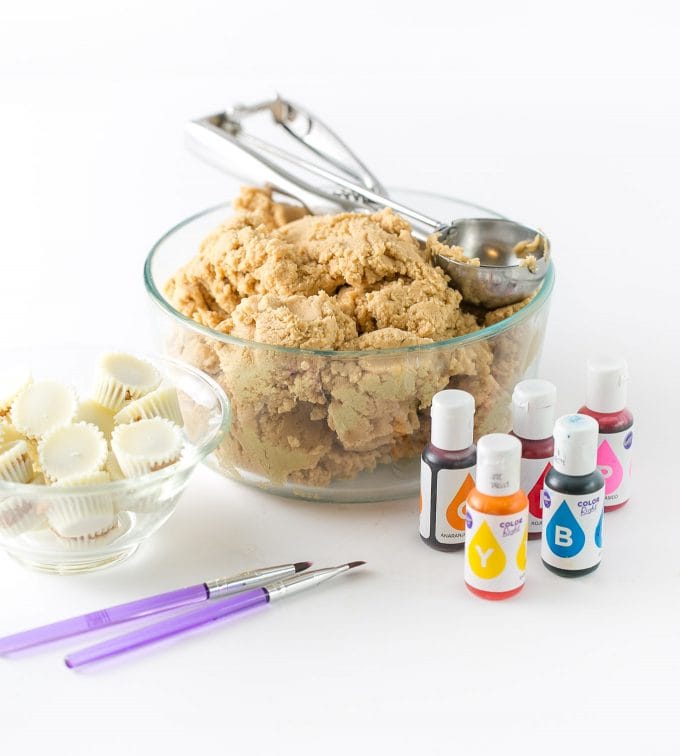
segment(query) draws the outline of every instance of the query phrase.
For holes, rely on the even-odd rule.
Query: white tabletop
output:
[[[315,592],[84,672],[67,671],[60,659],[81,640],[0,663],[0,739],[2,753],[29,753],[28,745],[65,753],[181,752],[205,746],[236,754],[450,753],[470,745],[476,753],[597,753],[602,747],[661,754],[678,752],[679,509],[676,499],[679,352],[677,231],[680,106],[677,19],[648,3],[635,12],[626,4],[613,17],[594,3],[574,4],[558,18],[547,4],[519,3],[443,11],[437,3],[370,9],[366,3],[347,3],[328,20],[319,3],[222,5],[116,4],[100,10],[86,2],[54,5],[44,2],[8,11],[0,31],[0,205],[3,209],[0,284],[0,345],[117,343],[143,349],[153,338],[140,270],[149,245],[176,220],[224,199],[220,176],[183,151],[183,122],[232,102],[266,97],[277,89],[329,120],[387,183],[453,194],[528,220],[549,231],[557,264],[557,280],[541,373],[559,386],[558,411],[573,411],[583,400],[586,357],[604,351],[628,357],[631,374],[630,404],[637,417],[633,501],[607,518],[602,568],[582,579],[563,580],[542,568],[536,543],[530,543],[527,588],[511,602],[485,603],[464,590],[461,554],[436,553],[419,542],[415,500],[368,505],[327,505],[282,500],[238,485],[202,468],[196,473],[170,522],[128,562],[107,571],[72,578],[32,573],[0,554],[0,634],[256,566],[308,559],[321,566],[365,558],[366,567]]]

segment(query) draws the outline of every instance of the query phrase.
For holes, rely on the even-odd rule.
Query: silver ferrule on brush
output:
[[[274,581],[288,577],[296,574],[296,568],[294,564],[288,564],[244,572],[235,576],[218,578],[205,583],[209,599],[224,597],[247,590],[264,586]]]
[[[269,595],[269,601],[273,601],[286,597],[315,586],[345,572],[352,567],[348,564],[340,566],[322,569],[295,575],[296,576],[268,584],[264,587]]]

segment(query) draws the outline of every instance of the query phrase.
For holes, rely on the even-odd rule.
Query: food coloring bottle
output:
[[[479,439],[477,450],[477,464],[476,487],[470,491],[466,505],[466,530],[464,580],[470,591],[480,597],[493,600],[506,599],[518,593],[524,586],[527,554],[528,498],[520,488],[521,443],[514,436],[503,434],[490,434]]]
[[[421,465],[421,501],[419,527],[421,537],[425,543],[438,550],[451,551],[462,548],[465,537],[465,502],[468,494],[474,485],[476,450],[473,441],[473,429],[475,406],[473,395],[461,390],[444,390],[433,396],[431,414],[431,441],[423,451]]]
[[[554,428],[555,451],[552,468],[546,475],[543,494],[543,536],[541,544],[541,555],[544,565],[553,572],[566,577],[572,577],[590,573],[598,567],[601,559],[605,480],[597,468],[597,453],[598,425],[594,419],[585,415],[573,414],[559,417]]]
[[[553,432],[556,397],[556,387],[546,380],[529,379],[516,384],[512,397],[512,434],[520,440],[522,448],[520,487],[527,494],[529,502],[529,516],[528,539],[540,539],[542,530],[542,492],[545,476],[550,468],[554,450]]]
[[[586,400],[586,405],[579,409],[579,413],[593,417],[598,423],[599,429],[597,460],[598,467],[605,479],[605,512],[620,508],[629,501],[633,435],[633,414],[626,407],[628,375],[627,363],[623,360],[599,359],[589,361]]]

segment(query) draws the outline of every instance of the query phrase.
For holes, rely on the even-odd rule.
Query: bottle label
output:
[[[419,532],[422,537],[427,539],[430,535],[431,507],[431,491],[432,471],[428,464],[421,460],[420,498]]]
[[[542,529],[542,494],[544,479],[551,466],[551,457],[540,459],[521,459],[521,489],[526,492],[529,500],[529,533],[540,533]]]
[[[566,570],[581,570],[598,565],[601,559],[602,541],[602,528],[604,509],[604,488],[593,493],[577,495],[558,492],[545,485],[543,493],[543,537],[541,543],[541,557],[549,565]]]
[[[485,591],[501,593],[519,588],[524,584],[527,558],[528,508],[512,514],[499,516],[482,513],[468,507],[466,515],[466,533],[464,579],[469,586]]]
[[[597,465],[605,480],[605,506],[615,506],[627,501],[630,495],[630,482],[632,455],[633,433],[633,426],[626,430],[614,433],[599,434],[598,443]]]
[[[432,469],[425,462],[421,462],[421,490],[420,533],[425,538],[430,538],[433,529],[435,541],[444,544],[462,544],[465,538],[465,504],[468,494],[474,486],[474,476],[475,466],[458,469]],[[434,514],[431,508],[433,499],[435,503]],[[432,484],[434,478],[434,492]]]

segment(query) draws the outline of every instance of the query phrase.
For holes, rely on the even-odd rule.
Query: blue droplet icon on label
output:
[[[595,531],[594,537],[595,543],[598,548],[602,548],[602,529],[603,523],[604,511],[602,511]]]
[[[565,501],[563,501],[549,522],[546,529],[546,540],[551,551],[559,557],[564,558],[574,557],[581,551],[585,543],[585,535]]]

